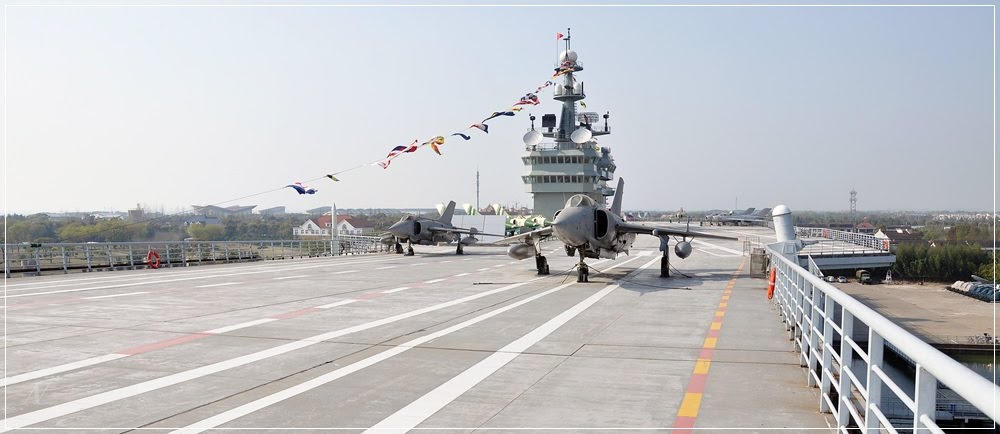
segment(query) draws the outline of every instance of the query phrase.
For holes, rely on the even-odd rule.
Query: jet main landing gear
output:
[[[664,249],[663,255],[660,262],[660,277],[665,278],[669,277],[669,249]]]
[[[397,254],[403,254],[403,249],[402,245],[398,242],[396,242],[394,246],[396,255]]]
[[[575,256],[576,250],[576,248],[568,245],[564,246],[567,256],[571,257]]]
[[[405,256],[412,256],[415,254],[412,246],[412,242],[410,242],[408,241],[406,252],[404,255]]]
[[[541,255],[536,255],[535,258],[536,262],[537,274],[540,275],[546,275],[550,274],[549,264],[548,266],[546,257]]]

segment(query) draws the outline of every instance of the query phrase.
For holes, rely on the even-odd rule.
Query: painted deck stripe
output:
[[[216,287],[223,286],[236,285],[240,283],[238,282],[227,282],[225,283],[212,284],[206,285],[197,286],[194,288],[203,288]]]
[[[403,286],[405,287],[401,287],[393,289],[382,291],[383,294],[387,294],[399,292],[409,289],[411,289],[411,287],[407,287]]]
[[[114,353],[70,363],[30,372],[5,378],[3,380],[3,386],[7,386],[39,378],[98,364],[129,356],[126,354],[122,354]]]
[[[120,294],[116,294],[100,296],[87,297],[83,297],[83,299],[88,299],[92,300],[97,299],[101,299],[117,297],[136,295],[142,294],[146,294],[149,292],[143,291],[139,292],[136,292]]]
[[[455,277],[461,277],[469,275],[471,273],[469,273],[465,272],[467,273],[462,273],[452,276]]]
[[[4,295],[0,297],[5,299],[10,298],[34,296],[62,293],[96,290],[148,285],[155,284],[208,279],[226,277],[291,271],[335,266],[350,265],[362,263],[376,263],[385,262],[391,259],[382,260],[360,261],[328,263],[316,265],[301,266],[297,266],[293,268],[280,268],[241,272],[188,277],[173,278],[158,280],[153,280],[120,284],[89,287],[59,290],[22,294]]]
[[[694,242],[692,243],[707,246],[711,248],[719,250],[736,255],[742,256],[742,252],[732,249],[720,246],[714,244],[699,240],[696,239],[691,241]]]
[[[373,268],[376,270],[384,270],[398,268],[395,266],[384,266],[386,267],[381,267]]]
[[[404,433],[412,429],[513,360],[522,353],[592,306],[619,287],[618,283],[606,287],[556,316],[513,342],[505,346],[483,360],[371,427],[364,433]],[[658,257],[628,274],[624,279],[631,277],[659,261]],[[634,257],[617,266],[639,258]]]
[[[213,428],[311,390],[404,352],[417,346],[472,325],[572,285],[573,283],[561,285],[551,289],[445,329],[410,341],[370,357],[292,387],[192,424],[186,427],[173,431],[173,433],[195,434]],[[517,354],[505,353],[513,359]],[[623,265],[631,260],[618,265]]]
[[[214,329],[203,332],[203,333],[208,334],[220,334],[225,333],[236,330],[270,322],[276,321],[278,318],[265,318],[246,322],[229,326]]]
[[[344,274],[355,273],[359,271],[360,270],[344,270],[346,271],[341,271],[332,273],[332,274],[337,275]]]
[[[411,340],[382,352],[327,373],[321,376],[280,391],[230,410],[197,422],[172,432],[173,433],[194,434],[217,427],[231,421],[306,392],[417,347],[422,344],[468,327],[573,285],[570,283],[561,285],[530,297],[500,308],[431,334]]]
[[[124,399],[235,368],[311,346],[327,340],[359,332],[478,299],[520,287],[531,281],[526,281],[483,292],[354,326],[328,332],[253,353],[176,373],[48,407],[4,419],[0,425],[3,432],[14,430]],[[204,337],[209,335],[202,334],[190,336]]]
[[[328,309],[336,307],[342,306],[360,301],[356,299],[350,299],[348,300],[343,300],[315,307],[318,309]]]
[[[697,418],[711,365],[711,360],[714,353],[728,303],[727,302],[737,279],[745,264],[747,258],[743,258],[723,292],[722,299],[711,323],[701,350],[697,359],[682,402],[674,421],[671,433],[678,434],[692,434]]]
[[[428,281],[422,282],[426,284],[431,284],[441,282],[446,280],[446,278],[441,278],[437,279],[433,279]]]
[[[482,268],[475,270],[478,271],[486,271],[490,269],[489,267],[485,267],[487,268]]]
[[[186,335],[175,338],[136,347],[119,352],[118,354],[131,355],[135,355],[176,345],[203,338],[209,336],[208,334],[198,333]]]
[[[320,309],[313,307],[309,307],[303,309],[276,315],[269,317],[277,320],[284,319],[288,319],[304,315],[318,311]]]
[[[308,275],[294,275],[296,276],[292,276],[276,277],[272,279],[274,280],[279,280],[294,279],[308,277]]]

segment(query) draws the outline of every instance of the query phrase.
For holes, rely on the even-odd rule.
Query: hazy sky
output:
[[[993,12],[989,7],[899,8],[744,8],[420,7],[414,8],[298,7],[6,7],[6,207],[8,212],[123,210],[141,203],[172,211],[195,204],[221,203],[374,161],[394,146],[453,132],[506,107],[550,77],[556,54],[555,33],[572,26],[573,46],[586,69],[576,76],[585,83],[589,110],[611,113],[612,134],[598,140],[613,149],[619,176],[626,179],[625,209],[707,209],[788,204],[792,209],[847,210],[850,188],[858,190],[858,209],[993,209]],[[491,122],[490,134],[446,142],[439,157],[428,149],[396,159],[388,170],[369,166],[342,175],[342,182],[314,181],[315,196],[298,196],[288,189],[224,203],[303,210],[336,202],[339,207],[429,207],[441,201],[475,202],[475,168],[481,170],[481,203],[531,204],[522,182],[522,136],[529,126],[527,114],[557,113],[559,105],[546,91],[539,106]]]

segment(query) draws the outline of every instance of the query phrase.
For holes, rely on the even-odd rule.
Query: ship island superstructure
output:
[[[554,114],[543,114],[540,131],[535,129],[535,116],[531,116],[531,129],[525,136],[525,154],[521,157],[526,169],[522,177],[526,191],[534,195],[534,213],[551,219],[556,210],[561,209],[569,198],[575,194],[585,194],[599,203],[606,203],[605,197],[614,195],[615,191],[608,184],[614,177],[615,165],[610,148],[599,146],[594,137],[610,134],[608,123],[609,114],[599,115],[595,112],[578,112],[577,106],[586,98],[583,82],[577,79],[576,74],[584,69],[576,52],[570,49],[570,36],[565,37],[565,50],[559,55],[553,87],[553,99],[562,103],[561,112],[558,117]],[[596,125],[602,117],[604,125]]]

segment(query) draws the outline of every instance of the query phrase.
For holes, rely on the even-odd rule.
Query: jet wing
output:
[[[431,232],[440,233],[454,233],[474,235],[481,235],[488,236],[503,237],[504,235],[493,234],[481,232],[477,230],[468,229],[455,227],[448,228],[444,227],[432,227],[428,228]]]
[[[690,231],[670,228],[665,228],[626,223],[622,223],[617,227],[617,231],[621,233],[631,233],[644,234],[658,236],[671,236],[696,237],[713,238],[717,239],[738,240],[738,238]]]
[[[519,243],[530,244],[552,236],[552,227],[545,227],[510,237],[504,238],[493,243],[496,244],[506,245]]]

